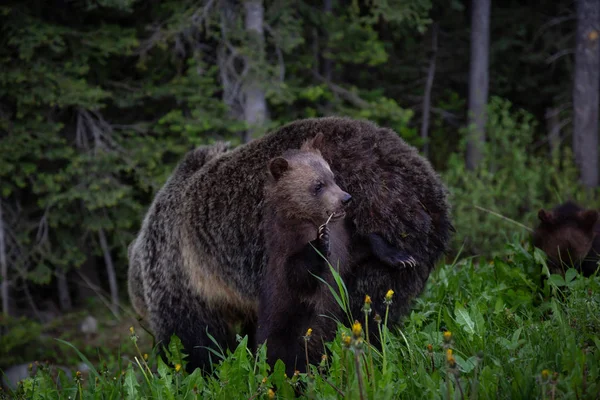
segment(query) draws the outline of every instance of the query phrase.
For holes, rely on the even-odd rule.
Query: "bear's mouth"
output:
[[[339,211],[336,211],[331,214],[329,218],[330,221],[335,221],[343,218],[346,216],[346,212],[343,210]]]

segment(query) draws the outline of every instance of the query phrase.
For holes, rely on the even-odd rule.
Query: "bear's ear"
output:
[[[540,209],[538,213],[538,217],[540,221],[544,223],[551,224],[554,222],[554,217],[551,211],[547,211],[543,209]]]
[[[598,211],[591,209],[589,210],[585,210],[578,212],[578,216],[581,226],[585,230],[593,230],[594,226],[598,220]]]
[[[277,180],[283,175],[283,173],[289,169],[289,164],[287,160],[285,158],[281,157],[276,157],[269,162],[269,170],[274,179]]]
[[[315,137],[306,141],[301,147],[301,150],[315,150],[319,151],[321,148],[323,144],[324,136],[322,132],[318,132]]]

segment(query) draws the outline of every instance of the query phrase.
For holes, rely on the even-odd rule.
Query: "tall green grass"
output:
[[[542,253],[524,248],[518,242],[508,245],[507,256],[483,262],[468,258],[439,268],[431,276],[425,291],[415,302],[412,310],[401,327],[388,329],[384,315],[373,327],[365,324],[365,315],[355,316],[357,322],[340,324],[336,338],[326,345],[331,353],[317,365],[311,365],[310,373],[287,376],[280,360],[271,371],[266,363],[266,350],[263,345],[255,355],[246,348],[247,338],[240,338],[238,347],[231,352],[215,352],[214,375],[204,376],[198,371],[187,375],[179,340],[173,337],[166,355],[173,367],[168,366],[150,349],[136,347],[136,354],[124,354],[108,366],[91,366],[91,372],[67,379],[61,374],[56,384],[46,367],[40,366],[36,374],[22,382],[15,393],[3,394],[12,398],[43,399],[139,399],[262,399],[277,398],[348,399],[597,399],[600,391],[600,277],[583,278],[571,269],[563,276],[549,275]],[[366,329],[378,331],[383,344],[381,351],[371,347],[365,334]],[[364,314],[369,313],[371,303],[394,301],[393,292],[384,299],[365,298]],[[335,292],[341,305],[348,304],[342,281],[338,280]],[[124,332],[124,340],[136,341],[136,332]]]

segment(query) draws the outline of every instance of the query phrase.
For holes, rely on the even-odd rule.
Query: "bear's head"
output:
[[[587,210],[569,201],[549,211],[542,209],[537,213],[540,223],[533,232],[533,244],[548,254],[549,266],[553,271],[562,270],[561,266],[564,262],[568,266],[576,265],[584,259],[591,249],[596,232],[595,226],[598,221],[598,212],[594,210]]]
[[[266,198],[269,205],[276,208],[279,215],[287,219],[296,220],[309,220],[318,226],[329,220],[337,220],[345,217],[345,207],[351,200],[351,195],[342,190],[335,182],[334,175],[329,165],[322,156],[319,149],[323,142],[323,133],[318,133],[313,139],[309,139],[298,149],[288,150],[281,155],[270,160],[268,164],[269,177],[266,187]]]

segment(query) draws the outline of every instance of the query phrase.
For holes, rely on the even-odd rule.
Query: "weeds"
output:
[[[20,384],[10,398],[45,399],[69,398],[74,399],[289,399],[293,398],[364,399],[495,399],[500,398],[523,399],[595,399],[600,391],[600,277],[583,278],[570,269],[563,276],[550,275],[539,252],[527,249],[518,242],[508,245],[508,256],[478,263],[469,258],[450,266],[442,266],[431,275],[426,290],[414,303],[401,328],[387,326],[387,315],[374,317],[376,326],[367,325],[372,302],[383,301],[389,308],[395,295],[391,291],[382,299],[372,299],[365,293],[364,323],[340,324],[335,339],[326,344],[329,351],[318,365],[309,365],[307,372],[286,376],[284,364],[279,360],[271,371],[266,361],[266,349],[262,345],[255,354],[248,350],[246,337],[240,339],[236,349],[224,351],[215,363],[213,375],[202,375],[199,370],[189,374],[185,372],[185,357],[179,340],[173,336],[167,350],[165,363],[152,350],[138,347],[135,331],[124,332],[123,338],[134,342],[133,362],[119,357],[98,370],[90,363],[90,372],[75,374],[70,380],[63,374],[53,377],[48,367],[41,366]],[[341,307],[348,305],[346,287],[337,275],[334,291]],[[375,329],[381,340],[381,349],[373,347],[368,335],[368,329]],[[68,342],[61,342],[63,346],[70,346],[86,364],[89,360]],[[548,277],[542,285],[539,278],[543,274]],[[311,340],[311,330],[305,334],[305,340]]]

